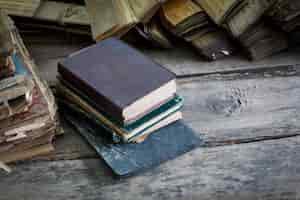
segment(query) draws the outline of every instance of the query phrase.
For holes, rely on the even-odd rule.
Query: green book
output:
[[[81,93],[79,94],[66,86],[60,83],[57,87],[57,92],[64,102],[69,102],[65,104],[73,110],[74,110],[83,114],[87,117],[103,127],[115,135],[119,136],[123,142],[135,142],[140,138],[147,135],[161,127],[160,123],[164,124],[168,124],[181,118],[181,114],[178,113],[181,108],[183,104],[182,97],[176,96],[172,99],[155,110],[151,112],[135,122],[129,125],[121,126],[105,114],[100,112],[93,107],[90,99]]]

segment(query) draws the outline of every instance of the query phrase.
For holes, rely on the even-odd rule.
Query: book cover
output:
[[[114,38],[110,38],[101,42],[84,49],[70,56],[58,64],[58,71],[63,79],[82,91],[95,102],[97,102],[97,109],[110,114],[116,119],[121,122],[128,120],[124,113],[125,109],[132,105],[137,101],[163,86],[175,80],[175,75],[171,72],[153,61],[138,51],[119,40]],[[156,98],[150,103],[155,103],[159,104],[158,99],[163,97],[161,93],[161,96]]]

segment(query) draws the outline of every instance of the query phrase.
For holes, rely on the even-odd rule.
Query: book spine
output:
[[[122,108],[120,108],[113,103],[108,99],[96,91],[91,87],[71,72],[67,69],[60,63],[58,65],[58,70],[59,74],[63,77],[63,79],[71,84],[78,89],[85,92],[94,102],[95,100],[95,105],[96,109],[107,114],[111,116],[121,124],[124,124],[124,119],[122,113]]]

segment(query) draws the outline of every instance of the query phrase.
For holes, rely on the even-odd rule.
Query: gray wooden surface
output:
[[[158,167],[132,177],[122,179],[115,177],[104,163],[81,137],[70,127],[64,122],[66,132],[64,136],[58,137],[55,143],[56,150],[52,155],[31,161],[23,162],[13,166],[14,170],[10,175],[0,172],[0,200],[31,199],[172,199],[300,199],[300,168],[298,164],[300,160],[300,113],[300,52],[295,49],[280,54],[263,61],[252,63],[247,61],[240,56],[212,63],[206,63],[202,61],[190,51],[179,49],[171,51],[158,51],[142,50],[173,71],[178,75],[178,91],[185,99],[185,105],[183,109],[184,119],[188,125],[204,139],[206,145]],[[53,84],[55,82],[56,70],[56,62],[71,53],[87,45],[87,42],[63,40],[55,37],[54,41],[29,40],[25,41],[40,67],[42,75]]]

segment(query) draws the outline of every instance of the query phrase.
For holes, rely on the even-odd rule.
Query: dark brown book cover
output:
[[[142,98],[153,91],[159,88],[163,85],[175,79],[175,75],[163,67],[153,61],[141,53],[120,40],[114,38],[110,38],[84,49],[71,55],[63,61],[58,64],[58,70],[63,79],[72,84],[89,97],[96,105],[99,110],[108,114],[120,122],[124,121],[124,117],[122,115],[122,111],[129,105]]]

